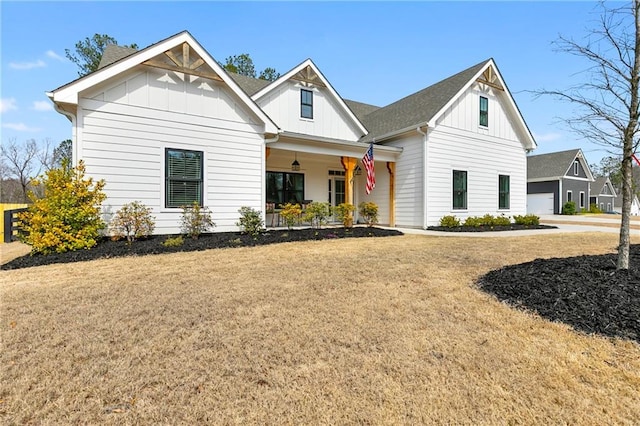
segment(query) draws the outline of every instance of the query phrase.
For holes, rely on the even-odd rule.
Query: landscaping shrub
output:
[[[342,223],[345,228],[351,228],[353,225],[353,214],[355,210],[355,206],[349,203],[342,203],[334,207],[335,214],[338,220]]]
[[[194,201],[192,205],[188,206],[183,206],[183,210],[181,222],[181,229],[182,233],[192,238],[197,239],[199,235],[210,230],[216,226],[211,217],[211,212],[208,207],[201,207],[198,202]]]
[[[534,226],[538,226],[539,224],[539,217],[533,214],[522,215],[514,215],[514,218],[515,224],[521,225]]]
[[[123,206],[115,215],[111,222],[111,228],[113,236],[117,238],[126,238],[128,242],[132,242],[136,239],[151,236],[155,227],[154,218],[151,214],[152,209],[147,207],[140,202],[134,201]]]
[[[244,206],[239,209],[240,216],[239,220],[236,224],[242,232],[246,233],[254,237],[258,236],[260,232],[264,229],[264,223],[261,216],[260,212],[250,207]]]
[[[464,222],[464,226],[471,227],[479,227],[483,225],[484,223],[484,218],[482,217],[474,216],[470,216],[466,218]]]
[[[445,227],[451,228],[460,226],[461,222],[460,221],[456,216],[452,215],[448,215],[442,217],[439,222],[439,225]]]
[[[331,214],[331,207],[330,203],[326,202],[313,202],[307,205],[306,211],[304,217],[305,220],[311,223],[312,228],[320,229],[323,225],[327,223],[328,219]]]
[[[284,219],[284,220],[287,225],[288,229],[292,229],[296,222],[300,220],[300,218],[302,211],[300,204],[295,204],[287,203],[280,206],[281,208],[280,217]]]
[[[574,215],[577,213],[576,210],[576,205],[574,201],[569,201],[564,204],[564,205],[562,209],[562,215]]]
[[[509,216],[504,216],[506,215],[502,214],[499,216],[493,217],[492,222],[493,226],[507,226],[511,225],[511,221]]]
[[[65,160],[62,167],[47,171],[42,181],[37,180],[33,183],[44,190],[44,198],[37,198],[32,191],[28,195],[32,202],[27,211],[18,215],[19,219],[22,223],[21,240],[30,245],[32,253],[50,254],[90,248],[96,245],[101,231],[105,226],[104,222],[101,217],[101,204],[107,196],[103,193],[104,181],[94,182],[92,178],[85,178],[85,166],[81,160],[76,168],[69,167],[69,163]]]
[[[367,225],[370,227],[378,222],[378,205],[373,202],[361,202],[358,207],[359,213],[362,217]]]
[[[601,214],[602,212],[603,211],[599,208],[597,204],[593,203],[591,204],[590,205],[589,212],[595,214]]]
[[[169,237],[161,244],[166,247],[178,247],[183,245],[184,244],[184,240],[182,236],[183,235],[179,235],[175,237]]]

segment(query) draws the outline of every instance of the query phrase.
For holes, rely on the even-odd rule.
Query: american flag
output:
[[[366,194],[370,194],[370,193],[375,187],[374,159],[373,154],[373,144],[371,143],[367,151],[362,159],[363,164],[367,173],[366,189]]]

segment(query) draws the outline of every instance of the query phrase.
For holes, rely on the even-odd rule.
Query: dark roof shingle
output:
[[[137,49],[113,44],[108,44],[105,49],[98,67],[100,69],[118,61],[132,54],[137,52]]]
[[[564,176],[578,154],[580,150],[578,149],[572,149],[572,150],[536,155],[527,157],[527,179],[554,178]]]

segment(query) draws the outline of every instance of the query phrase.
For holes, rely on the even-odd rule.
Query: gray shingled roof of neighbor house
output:
[[[118,61],[132,54],[137,52],[137,49],[128,47],[121,46],[113,44],[108,44],[105,49],[98,67],[100,69]]]
[[[591,191],[592,195],[601,193],[606,183],[607,179],[607,177],[597,177],[591,186]]]
[[[527,156],[527,179],[551,178],[555,178],[564,176],[578,154],[579,148],[570,150],[532,156]]]

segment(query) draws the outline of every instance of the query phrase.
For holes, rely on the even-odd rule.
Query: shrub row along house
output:
[[[88,175],[106,181],[105,215],[112,214],[125,204],[137,200],[152,208],[156,221],[156,233],[178,233],[181,206],[196,201],[210,208],[219,231],[236,230],[239,207],[247,206],[260,211],[268,224],[269,207],[288,202],[328,201],[332,204],[374,202],[379,206],[381,224],[403,227],[425,227],[438,224],[440,218],[451,213],[461,218],[487,214],[526,214],[526,154],[537,146],[493,59],[486,60],[446,79],[384,107],[380,107],[343,99],[310,58],[272,82],[229,73],[186,31],[138,51],[112,45],[105,53],[99,70],[47,93],[57,110],[73,122],[73,162],[84,161]],[[367,195],[361,159],[372,142],[375,162],[375,189]]]

